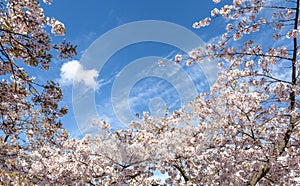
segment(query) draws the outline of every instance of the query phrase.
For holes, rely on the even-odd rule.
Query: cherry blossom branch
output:
[[[271,167],[269,166],[265,166],[267,167],[264,167],[258,171],[258,172],[251,180],[248,184],[250,186],[255,186],[258,182],[259,181],[264,177],[266,176],[269,171]]]
[[[255,75],[269,78],[278,82],[286,83],[289,84],[293,84],[291,82],[279,79],[273,77],[269,75],[257,73]]]
[[[250,54],[252,53],[243,53],[237,52],[234,54],[229,54],[230,55],[235,55],[235,54],[239,55],[253,56],[253,55],[257,56],[266,57],[273,57],[277,58],[284,59],[292,61],[294,59],[292,58],[285,57],[274,55],[272,55],[260,53]]]
[[[28,38],[32,38],[28,36],[28,35],[16,32],[9,30],[5,30],[7,29],[0,28],[0,31],[6,32],[10,34],[13,34],[21,36]]]
[[[172,165],[180,172],[183,177],[186,183],[187,182],[190,180],[183,169],[179,166],[176,164]]]
[[[6,51],[4,47],[0,41],[1,53],[8,59],[9,63],[12,73],[12,74],[14,78],[15,79],[16,79],[16,75],[14,69],[13,63],[14,65],[14,63],[7,52]],[[17,90],[17,86],[15,86],[15,91]],[[13,83],[16,85],[16,82]]]
[[[288,9],[297,10],[296,8],[290,7],[275,6],[260,6],[258,5],[254,7],[252,6],[247,6],[250,8],[258,8],[256,7],[263,8],[278,9],[284,9],[284,10]]]

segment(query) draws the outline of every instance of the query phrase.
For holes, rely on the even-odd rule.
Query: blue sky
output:
[[[75,119],[72,102],[72,85],[71,81],[74,75],[72,68],[80,68],[79,72],[83,85],[96,85],[93,98],[95,102],[99,119],[107,119],[115,128],[120,128],[125,126],[120,124],[115,116],[111,101],[112,88],[116,80],[120,80],[119,76],[126,79],[140,72],[144,72],[143,66],[135,66],[131,65],[131,70],[124,74],[126,67],[141,58],[149,56],[158,56],[168,61],[172,60],[177,53],[183,53],[183,51],[173,46],[156,42],[148,42],[136,43],[123,48],[112,55],[110,59],[106,62],[102,69],[87,69],[82,65],[81,61],[84,54],[95,40],[116,27],[137,21],[150,20],[166,21],[172,23],[185,27],[197,35],[205,42],[221,34],[224,30],[217,26],[195,30],[192,27],[192,23],[210,15],[210,11],[215,5],[211,0],[169,1],[154,0],[150,1],[132,0],[115,1],[91,0],[85,2],[76,0],[72,1],[64,1],[54,0],[51,6],[43,5],[46,15],[54,17],[61,21],[65,24],[67,31],[65,38],[78,46],[78,55],[71,60],[67,61],[54,60],[51,68],[49,71],[38,76],[42,80],[53,79],[61,82],[64,95],[64,100],[61,105],[67,105],[69,109],[69,114],[62,119],[64,125],[73,137],[79,134],[77,121]],[[143,110],[150,111],[154,115],[162,115],[164,108],[168,106],[171,110],[180,108],[181,104],[181,95],[187,93],[181,93],[169,82],[164,79],[164,72],[162,72],[161,77],[155,76],[142,78],[133,85],[130,89],[128,101],[132,117],[137,113],[141,114]],[[190,68],[183,67],[193,82],[197,93],[208,90],[209,86],[208,82],[204,74],[197,68]],[[167,62],[163,68],[168,69],[172,69],[171,62]],[[224,20],[220,19],[215,21],[216,26]],[[117,38],[111,42],[118,43]],[[158,61],[153,61],[156,67]],[[83,109],[88,112],[88,107]],[[116,105],[122,107],[121,103]],[[194,94],[188,97],[191,99]],[[62,70],[66,73],[62,75]],[[177,70],[174,73],[176,77]]]

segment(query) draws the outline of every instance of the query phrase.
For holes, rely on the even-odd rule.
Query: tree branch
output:
[[[187,182],[190,180],[187,176],[185,172],[182,168],[175,164],[173,166],[180,172],[183,177],[186,183]]]
[[[248,184],[250,186],[255,186],[259,180],[263,178],[268,173],[270,169],[270,166],[266,166],[262,168],[251,180]]]

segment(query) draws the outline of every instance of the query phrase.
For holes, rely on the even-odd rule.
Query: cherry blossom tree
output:
[[[259,183],[266,185],[274,184],[281,185],[293,185],[295,178],[299,173],[299,96],[299,53],[298,49],[299,17],[299,1],[276,1],[277,6],[272,2],[257,0],[234,0],[232,5],[226,5],[219,9],[213,9],[211,13],[212,17],[221,16],[228,20],[227,31],[219,42],[207,45],[205,51],[193,51],[190,56],[192,61],[200,61],[206,57],[220,61],[219,66],[225,66],[224,70],[220,71],[218,82],[213,88],[212,92],[217,91],[216,95],[209,95],[208,102],[215,102],[216,96],[224,102],[224,112],[221,118],[220,133],[216,136],[217,143],[213,145],[220,159],[214,171],[218,172],[219,183],[242,183],[252,185]],[[257,32],[267,32],[274,39],[270,44],[260,43],[260,37],[268,37]],[[207,18],[193,24],[195,28],[209,25],[213,18]]]
[[[59,57],[64,59],[73,56],[76,52],[76,47],[65,41],[53,45],[51,39],[51,35],[47,33],[47,29],[51,28],[52,35],[63,36],[65,32],[64,24],[53,18],[49,18],[45,16],[39,2],[35,0],[6,0],[0,2],[0,74],[1,78],[0,85],[0,147],[1,151],[0,156],[0,182],[10,185],[14,180],[16,184],[23,183],[23,179],[27,179],[27,171],[28,167],[33,161],[29,156],[33,151],[40,148],[45,145],[57,144],[62,140],[67,137],[68,133],[61,128],[62,123],[57,119],[67,113],[67,108],[58,106],[58,102],[62,99],[62,92],[57,83],[49,81],[45,84],[40,84],[27,70],[34,67],[43,70],[47,70],[53,57],[52,54],[56,53]],[[45,3],[51,3],[51,1],[46,0]]]
[[[152,117],[146,112],[142,115],[141,120],[133,121],[128,129],[113,130],[106,121],[94,121],[95,126],[102,132],[98,135],[86,137],[82,139],[67,139],[61,138],[59,145],[43,144],[26,155],[30,161],[19,160],[19,168],[13,183],[18,183],[70,185],[75,183],[81,185],[295,185],[299,184],[300,166],[299,93],[299,59],[300,53],[298,49],[299,17],[299,0],[233,0],[231,5],[220,5],[211,11],[211,16],[193,24],[194,29],[212,24],[216,21],[225,19],[225,33],[204,47],[191,51],[187,57],[181,54],[175,55],[175,63],[179,64],[184,61],[192,68],[193,63],[202,63],[207,59],[217,61],[220,68],[218,80],[211,88],[210,92],[200,94],[194,101],[179,110],[167,113],[165,117],[157,118]],[[27,80],[27,91],[34,97],[30,89],[32,82]],[[222,1],[212,0],[217,4]],[[12,168],[5,168],[8,173]],[[24,152],[18,149],[19,155]]]

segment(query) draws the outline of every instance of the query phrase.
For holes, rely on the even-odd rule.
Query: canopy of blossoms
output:
[[[74,184],[85,185],[293,185],[299,184],[300,166],[299,97],[300,88],[299,83],[300,55],[298,42],[299,28],[299,0],[278,0],[275,5],[266,0],[234,0],[228,5],[221,5],[211,11],[211,17],[193,23],[194,28],[208,26],[218,19],[226,19],[226,32],[215,42],[207,44],[204,48],[198,48],[190,52],[187,58],[178,53],[175,57],[176,66],[184,62],[192,68],[193,63],[202,63],[204,59],[217,60],[220,68],[218,80],[211,88],[210,92],[200,94],[188,105],[161,118],[152,117],[145,112],[140,121],[133,121],[128,129],[113,130],[106,121],[94,121],[101,133],[95,136],[87,136],[82,139],[72,139],[67,137],[67,132],[60,128],[60,123],[56,122],[58,117],[66,113],[66,109],[58,107],[57,103],[62,99],[59,87],[53,82],[43,85],[37,85],[24,69],[18,67],[19,62],[46,70],[53,56],[49,52],[53,48],[58,50],[60,57],[71,57],[75,52],[75,48],[66,42],[51,46],[50,37],[45,30],[45,26],[50,26],[54,35],[62,35],[65,31],[63,24],[52,18],[46,18],[36,0],[12,0],[1,4],[1,13],[0,26],[1,32],[1,75],[11,78],[1,82],[0,93],[1,106],[0,115],[0,123],[3,134],[0,141],[1,161],[0,181],[7,184],[20,185],[70,185]],[[260,37],[270,37],[270,43],[261,43]],[[217,5],[221,0],[213,0]],[[281,77],[278,72],[285,73]]]

